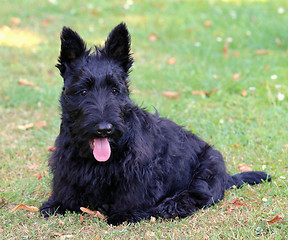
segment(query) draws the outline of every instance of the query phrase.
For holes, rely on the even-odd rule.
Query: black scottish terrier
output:
[[[49,164],[53,174],[53,190],[49,200],[41,206],[40,211],[45,217],[55,213],[63,214],[66,210],[80,212],[80,207],[86,207],[104,212],[108,218],[108,223],[117,225],[125,221],[134,222],[154,216],[164,218],[185,217],[190,215],[199,209],[218,202],[223,198],[225,189],[235,186],[239,188],[245,184],[256,184],[272,179],[266,173],[257,171],[240,173],[233,176],[227,174],[222,154],[195,135],[167,119],[159,117],[157,113],[153,115],[133,104],[129,97],[128,80],[129,71],[133,63],[130,50],[130,36],[124,23],[121,23],[112,30],[103,48],[95,47],[95,51],[85,49],[86,45],[77,33],[64,26],[61,37],[61,52],[57,66],[64,80],[64,85],[60,100],[62,111],[62,121],[59,135],[55,143],[56,148],[50,157]]]

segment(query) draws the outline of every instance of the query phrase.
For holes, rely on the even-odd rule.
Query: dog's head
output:
[[[74,144],[78,147],[80,155],[86,157],[93,157],[98,161],[106,161],[110,158],[111,152],[111,148],[121,137],[125,129],[125,111],[127,106],[130,102],[128,84],[128,75],[133,62],[130,50],[130,36],[124,23],[121,23],[112,30],[108,37],[104,47],[95,47],[94,51],[90,49],[86,50],[86,44],[76,32],[66,27],[63,28],[61,36],[61,52],[56,66],[64,80],[64,85],[60,101],[62,109],[62,117],[63,125],[67,127],[71,138]]]

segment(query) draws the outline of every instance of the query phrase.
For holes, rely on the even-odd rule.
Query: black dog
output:
[[[55,213],[63,214],[66,210],[80,212],[80,207],[87,207],[95,210],[99,209],[107,215],[109,224],[119,224],[125,221],[133,222],[149,218],[150,216],[167,218],[182,217],[188,216],[199,209],[218,202],[223,198],[225,189],[229,189],[234,185],[239,188],[245,184],[257,184],[266,180],[270,181],[270,176],[263,172],[244,172],[231,176],[227,174],[223,158],[221,154],[200,138],[167,119],[159,117],[157,113],[153,115],[133,104],[129,97],[128,80],[128,75],[133,62],[130,50],[130,37],[125,25],[121,23],[112,30],[103,48],[95,47],[95,51],[86,50],[86,45],[77,33],[64,26],[61,37],[61,50],[58,67],[64,80],[64,85],[60,101],[62,109],[62,121],[59,135],[55,143],[56,148],[50,158],[49,164],[53,174],[53,189],[50,199],[41,206],[40,211],[45,217]]]

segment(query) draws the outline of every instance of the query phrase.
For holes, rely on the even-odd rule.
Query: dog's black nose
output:
[[[101,123],[97,124],[95,128],[96,128],[97,135],[98,134],[103,136],[106,135],[110,135],[112,133],[113,129],[113,128],[112,124],[108,123]]]

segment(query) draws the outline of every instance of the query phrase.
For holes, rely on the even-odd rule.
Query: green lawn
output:
[[[288,137],[288,0],[282,0],[158,0],[154,1],[144,0],[79,1],[59,0],[37,1],[33,0],[5,0],[1,2],[0,45],[1,60],[0,71],[0,239],[143,239],[288,239]],[[63,25],[73,28],[87,41],[89,46],[102,44],[113,27],[122,22],[126,22],[131,34],[135,62],[131,76],[132,97],[135,102],[153,112],[155,107],[163,117],[167,117],[191,130],[221,151],[226,159],[228,172],[234,174],[239,171],[238,165],[242,163],[255,170],[265,170],[274,177],[271,183],[229,191],[219,204],[185,219],[148,221],[115,227],[110,226],[104,221],[85,214],[81,220],[80,215],[70,213],[45,220],[37,213],[21,209],[11,212],[20,203],[37,207],[49,196],[51,178],[47,166],[48,147],[52,146],[59,130],[60,121],[58,100],[63,82],[55,66],[60,48],[59,34]],[[168,91],[176,93],[178,98],[168,98],[162,94]],[[46,126],[35,126],[28,128],[29,124],[46,121]],[[241,204],[231,204],[237,198],[242,199]],[[32,85],[19,85],[23,79]],[[267,222],[278,216],[279,220],[272,223]]]

